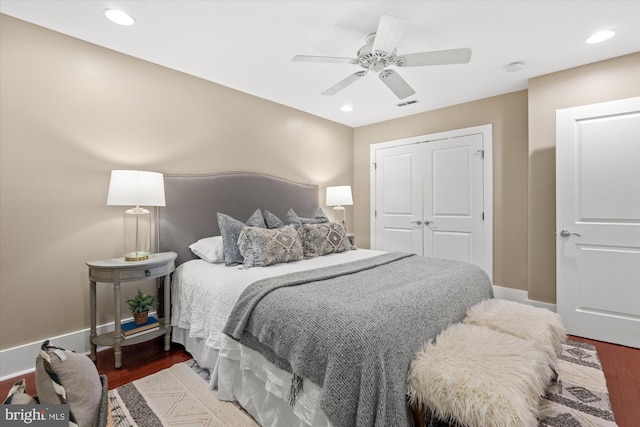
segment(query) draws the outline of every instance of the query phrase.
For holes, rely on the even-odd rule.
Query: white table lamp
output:
[[[107,201],[107,205],[136,206],[125,211],[124,218],[124,237],[125,253],[124,257],[126,261],[138,261],[148,259],[151,249],[151,216],[150,211],[140,206],[165,206],[164,181],[162,173],[128,170],[112,170]]]
[[[351,186],[334,186],[326,188],[326,206],[334,206],[334,212],[335,220],[346,226],[345,219],[345,210],[344,206],[353,205],[353,201],[351,189]]]

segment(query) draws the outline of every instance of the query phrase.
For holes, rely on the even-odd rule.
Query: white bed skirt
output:
[[[183,345],[198,363],[202,367],[210,370],[212,376],[208,386],[215,391],[219,400],[236,401],[263,427],[289,426],[294,427],[327,427],[332,426],[320,407],[321,387],[308,380],[304,380],[304,391],[297,396],[295,406],[290,406],[288,400],[292,374],[278,368],[257,352],[240,344],[222,333],[216,340],[190,337],[187,329],[172,327],[172,341]]]

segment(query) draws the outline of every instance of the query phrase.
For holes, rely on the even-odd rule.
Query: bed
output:
[[[268,211],[277,218],[285,218],[291,210],[311,224],[318,218],[318,187],[255,173],[226,173],[195,175],[165,175],[166,207],[158,208],[157,229],[158,251],[177,251],[177,268],[172,281],[172,340],[183,345],[201,366],[212,371],[210,385],[220,399],[236,401],[263,426],[411,426],[411,413],[406,404],[406,377],[411,357],[422,345],[449,325],[462,319],[468,307],[493,296],[490,280],[480,268],[464,263],[362,249],[350,250],[264,266],[228,266],[199,259],[188,247],[197,241],[222,234],[217,219],[218,212],[243,222],[258,212]],[[303,245],[307,243],[301,230],[329,227],[320,217],[321,225],[304,225],[298,229]],[[239,241],[247,242],[255,227],[248,227]]]

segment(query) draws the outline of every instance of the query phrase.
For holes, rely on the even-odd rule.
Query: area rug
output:
[[[109,391],[112,419],[115,427],[203,426],[220,427],[256,427],[255,421],[235,403],[219,401],[207,386],[208,371],[200,368],[193,360],[178,364],[157,373]],[[559,362],[559,380],[551,385],[541,405],[542,415],[541,427],[611,427],[616,426],[610,404],[605,379],[595,347],[586,344],[568,341]],[[446,423],[435,423],[439,426],[446,426]]]
[[[558,363],[558,381],[550,386],[541,405],[541,409],[544,417],[540,425],[553,427],[594,426],[610,427],[616,425],[610,403],[605,377],[595,347],[589,344],[568,341],[563,347],[563,352]]]
[[[228,427],[252,427],[257,426],[254,420],[235,403],[219,401],[208,387],[205,377],[209,372],[199,368],[193,360],[174,365],[169,368],[109,391],[109,401],[111,409],[111,416],[114,427],[149,427],[172,426],[188,427],[193,426]]]

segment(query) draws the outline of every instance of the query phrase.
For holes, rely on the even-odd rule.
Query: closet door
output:
[[[475,133],[459,136],[375,149],[375,210],[374,214],[375,230],[375,249],[386,251],[402,251],[432,257],[470,262],[487,269],[485,255],[483,208],[484,199],[483,150],[483,133]]]
[[[477,134],[431,142],[424,144],[426,160],[424,164],[423,184],[424,194],[423,198],[424,256],[458,260],[483,266],[483,166],[482,135]]]
[[[422,217],[422,174],[424,159],[424,148],[422,144],[411,144],[402,146],[377,150],[376,155],[375,186],[376,209],[375,216],[376,242],[375,249],[386,251],[401,251],[419,254],[423,254]]]

